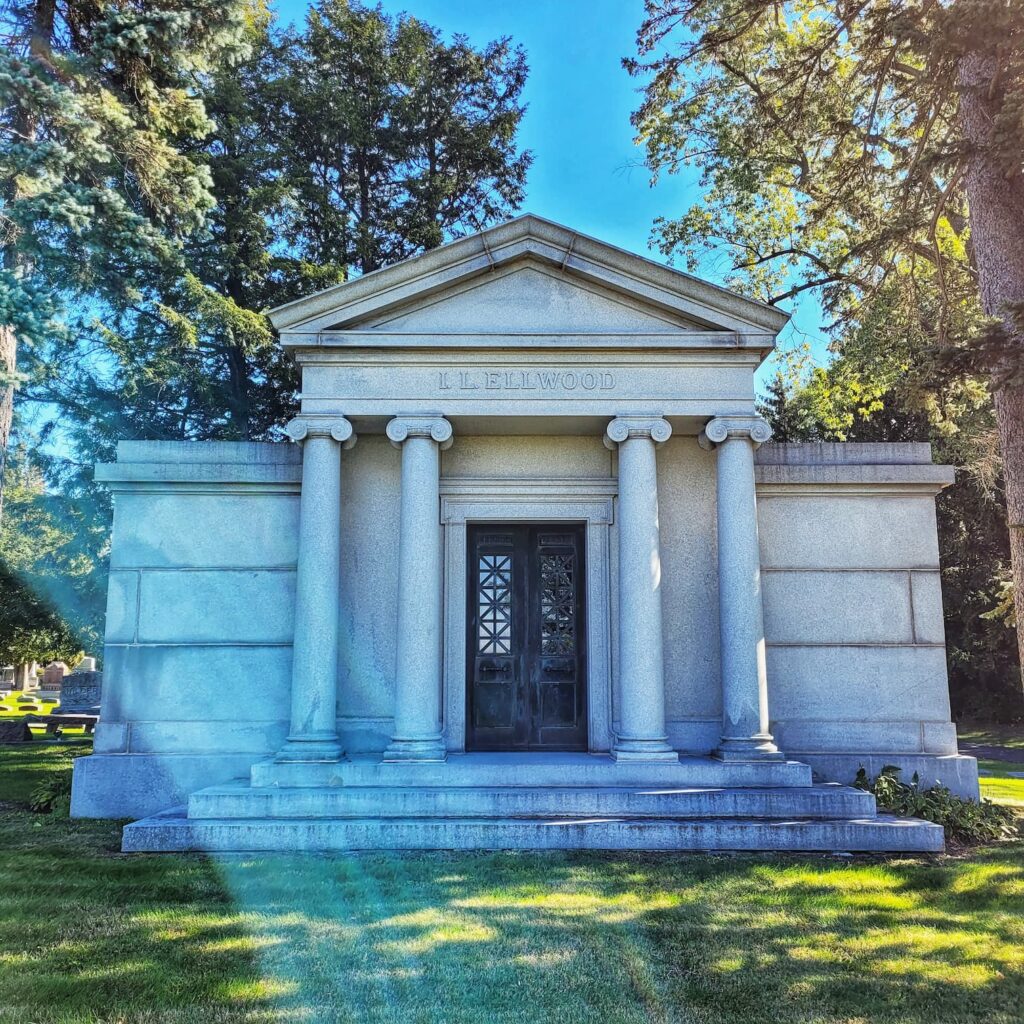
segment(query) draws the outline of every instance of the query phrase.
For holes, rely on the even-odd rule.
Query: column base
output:
[[[618,739],[610,752],[611,757],[618,762],[679,762],[678,752],[671,748],[665,740],[652,740]]]
[[[443,741],[439,736],[423,739],[404,739],[394,738],[384,751],[382,757],[382,762],[444,762],[447,758],[447,750]]]
[[[778,749],[770,735],[762,734],[748,737],[723,737],[718,747],[713,753],[713,757],[724,762],[777,761],[785,760],[785,755]]]
[[[275,756],[274,760],[278,762],[334,762],[340,760],[343,753],[342,747],[336,736],[324,735],[314,735],[312,736],[290,736]]]

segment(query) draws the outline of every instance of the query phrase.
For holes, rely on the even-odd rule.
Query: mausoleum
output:
[[[75,763],[73,814],[143,818],[125,829],[125,850],[234,850],[399,848],[940,849],[941,828],[879,815],[871,795],[850,787],[857,771],[892,764],[976,798],[976,761],[959,754],[948,698],[934,498],[954,477],[922,444],[776,444],[755,405],[754,375],[788,319],[778,310],[536,217],[524,216],[272,311],[281,343],[301,366],[301,408],[280,443],[126,443],[95,474],[115,494],[102,708],[94,754]]]

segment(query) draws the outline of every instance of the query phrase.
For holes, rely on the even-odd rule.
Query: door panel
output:
[[[587,747],[585,693],[583,526],[472,526],[468,533],[467,686],[467,749],[583,749]]]

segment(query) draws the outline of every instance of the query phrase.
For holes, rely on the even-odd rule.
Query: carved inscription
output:
[[[542,391],[605,391],[615,389],[615,375],[607,371],[541,370],[516,369],[512,370],[451,370],[439,371],[439,385],[441,390]]]

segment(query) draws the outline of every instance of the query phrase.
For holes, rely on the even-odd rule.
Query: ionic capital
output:
[[[698,442],[702,448],[709,451],[730,439],[740,439],[749,441],[757,448],[771,438],[772,430],[768,422],[758,416],[725,416],[714,418],[707,423],[698,438]]]
[[[355,445],[357,438],[351,422],[343,417],[309,416],[300,415],[292,420],[285,426],[284,431],[293,442],[300,443],[312,437],[327,437],[341,443],[343,449],[350,449]]]
[[[389,421],[386,430],[387,437],[396,448],[400,448],[403,442],[411,437],[422,437],[431,439],[443,450],[450,448],[453,442],[453,429],[449,421],[440,416],[399,416]]]
[[[660,417],[647,415],[648,416],[618,416],[608,424],[603,441],[606,447],[613,450],[620,444],[629,439],[640,438],[649,439],[657,445],[663,444],[671,437],[672,428],[668,421]]]

